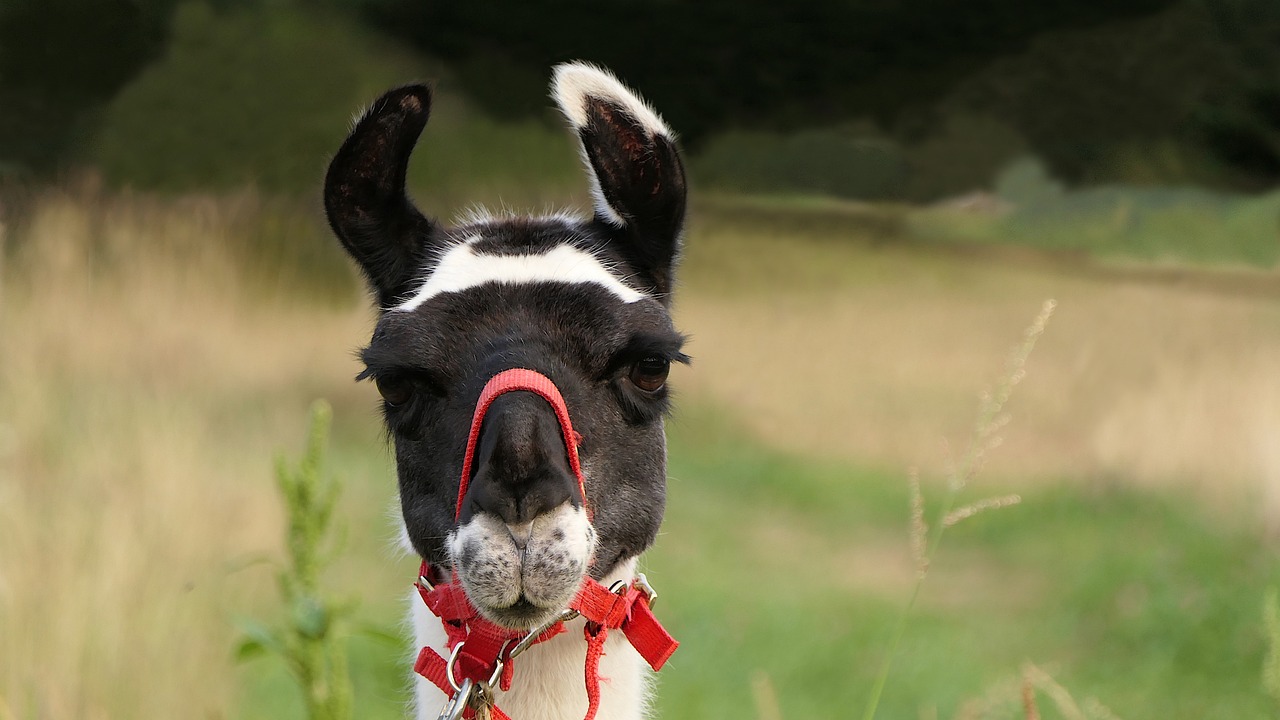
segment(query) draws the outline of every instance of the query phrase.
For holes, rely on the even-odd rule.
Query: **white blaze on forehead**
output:
[[[597,257],[576,247],[561,245],[546,253],[526,255],[489,255],[476,253],[468,242],[454,247],[444,254],[435,268],[413,297],[394,309],[401,311],[413,311],[428,300],[441,294],[457,292],[489,283],[510,284],[524,284],[545,282],[571,284],[592,284],[600,286],[614,294],[625,303],[632,303],[645,298],[645,294],[631,288],[610,272]]]

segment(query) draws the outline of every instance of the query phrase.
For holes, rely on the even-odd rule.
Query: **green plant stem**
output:
[[[327,403],[318,400],[311,409],[308,439],[302,459],[294,469],[281,458],[276,465],[277,484],[286,506],[287,518],[286,544],[288,560],[277,576],[281,595],[289,612],[289,620],[276,630],[269,629],[253,624],[246,647],[272,650],[281,656],[298,685],[308,720],[348,720],[351,716],[352,692],[345,646],[346,632],[344,620],[353,608],[335,602],[323,593],[320,580],[323,568],[336,550],[336,541],[331,537],[333,513],[341,488],[340,482],[326,473],[326,450],[332,413]]]

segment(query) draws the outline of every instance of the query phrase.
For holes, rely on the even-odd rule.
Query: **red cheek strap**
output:
[[[526,391],[535,393],[545,399],[552,407],[559,422],[570,467],[578,483],[583,505],[587,507],[587,497],[577,447],[581,440],[580,436],[573,430],[568,410],[560,391],[550,379],[537,371],[521,368],[512,368],[494,375],[483,388],[476,405],[469,431],[455,511],[455,522],[460,518],[463,502],[469,486],[476,448],[485,415],[496,398],[505,393],[515,391]],[[590,516],[590,507],[586,509]]]

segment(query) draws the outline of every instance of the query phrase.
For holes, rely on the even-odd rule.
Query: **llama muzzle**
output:
[[[475,607],[487,618],[502,626],[528,629],[562,612],[574,597],[588,569],[595,546],[595,534],[586,510],[585,485],[577,455],[576,440],[564,398],[549,377],[528,369],[512,369],[493,376],[481,392],[472,421],[456,507],[457,527],[448,540],[448,550],[459,580]]]

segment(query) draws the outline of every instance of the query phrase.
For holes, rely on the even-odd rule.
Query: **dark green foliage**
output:
[[[274,191],[317,192],[326,162],[345,136],[352,114],[388,86],[398,84],[423,71],[421,65],[388,50],[376,51],[376,40],[328,11],[303,12],[289,9],[219,10],[203,3],[187,3],[175,13],[172,41],[164,58],[144,71],[112,104],[103,117],[93,155],[109,179],[117,183],[169,190],[225,189],[249,183]]]
[[[693,145],[723,126],[790,127],[828,123],[855,115],[891,117],[930,105],[950,86],[991,59],[1023,48],[1030,37],[1054,29],[1091,26],[1110,20],[1152,12],[1168,5],[1170,0],[1125,0],[1105,3],[1062,0],[1029,4],[1007,0],[937,1],[924,4],[894,0],[872,2],[744,3],[728,0],[647,3],[570,1],[547,4],[506,1],[479,3],[424,3],[411,0],[368,0],[368,14],[383,28],[407,39],[425,51],[465,67],[473,62],[484,68],[467,88],[493,112],[527,112],[541,103],[541,93],[522,83],[492,85],[494,77],[510,77],[566,59],[581,58],[604,63],[643,91]]]
[[[146,64],[159,56],[165,45],[169,13],[177,0],[7,0],[0,4],[0,179],[9,174],[50,173],[74,157],[86,135],[91,132],[101,108]]]
[[[812,130],[785,136],[761,133],[726,132],[708,142],[692,167],[699,182],[713,188],[752,193],[786,192],[866,199],[887,199],[901,197],[908,175],[907,159],[901,148],[887,139],[830,131]]]
[[[906,148],[944,135],[957,117],[987,117],[1004,124],[1069,181],[1193,182],[1253,190],[1280,181],[1280,92],[1275,89],[1280,66],[1280,11],[1271,0],[1134,0],[1127,2],[907,2],[778,4],[717,1],[706,3],[563,2],[550,5],[511,2],[423,3],[412,0],[367,0],[367,14],[381,27],[457,68],[459,80],[489,113],[530,114],[545,106],[538,73],[550,63],[578,57],[605,64],[645,92],[696,153],[724,129],[791,132],[871,120]],[[954,147],[920,168],[920,176],[955,175],[910,187],[900,197],[929,199],[962,192],[989,181],[994,167],[1009,159],[1005,148],[979,133],[952,137]],[[832,191],[821,161],[798,183],[782,171],[770,191]],[[839,183],[841,196],[878,197],[884,182],[872,182],[868,195],[859,195],[866,182]],[[1175,163],[1152,163],[1151,154],[1168,154],[1172,146]],[[985,176],[962,172],[975,161],[988,170]]]
[[[1030,4],[1007,0],[845,3],[635,2],[446,3],[411,0],[210,0],[178,4],[178,0],[16,0],[0,5],[0,174],[51,173],[70,164],[100,163],[117,182],[180,190],[252,182],[268,189],[308,194],[350,112],[390,85],[437,77],[474,99],[487,118],[546,120],[546,69],[558,60],[585,59],[607,65],[645,94],[678,130],[692,154],[722,149],[728,137],[781,137],[770,147],[731,162],[706,162],[710,184],[771,192],[818,193],[862,199],[932,200],[988,185],[997,169],[1018,153],[1043,157],[1055,175],[1071,183],[1203,184],[1251,192],[1280,182],[1280,9],[1272,0],[1059,0]],[[843,127],[876,127],[877,147],[849,147]],[[407,42],[419,55],[398,50],[391,37]]]

